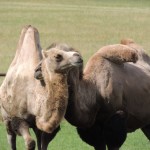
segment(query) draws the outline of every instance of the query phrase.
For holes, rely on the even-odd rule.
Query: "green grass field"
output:
[[[38,28],[40,35],[42,48],[45,48],[53,42],[64,42],[78,49],[81,53],[83,55],[85,64],[91,55],[104,45],[119,43],[122,38],[132,38],[144,47],[148,54],[150,51],[150,0],[125,0],[127,1],[119,0],[56,0],[25,0],[27,1],[19,0],[0,0],[0,72],[6,72],[10,63],[14,56],[21,29],[25,25],[30,24]],[[81,141],[76,133],[74,128],[64,121],[61,125],[62,129],[54,140],[51,145],[51,150],[91,150],[94,149]],[[121,150],[146,150],[150,149],[149,141],[145,138],[142,132],[139,129],[136,133],[128,134],[127,140]],[[0,123],[0,150],[8,150],[9,148],[7,142],[5,129],[2,123]],[[24,145],[22,138],[19,138],[17,144],[19,150],[23,150]],[[2,82],[3,78],[1,78],[0,83]]]
[[[93,150],[93,148],[85,143],[81,140],[76,132],[76,129],[65,121],[64,120],[61,124],[61,129],[49,146],[49,149],[52,150]],[[150,144],[148,140],[144,137],[142,132],[139,131],[141,130],[137,130],[136,133],[128,134],[128,137],[126,141],[122,147],[121,150],[149,150],[150,148]],[[9,150],[9,148],[6,137],[6,133],[4,125],[1,122],[0,124],[0,150]],[[18,137],[17,140],[17,146],[18,150],[25,150],[24,143],[22,137]],[[33,136],[35,140],[35,137],[31,129],[32,138]]]

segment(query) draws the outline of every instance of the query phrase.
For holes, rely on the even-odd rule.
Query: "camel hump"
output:
[[[42,49],[40,45],[39,35],[38,30],[30,25],[25,26],[23,29],[22,29],[18,43],[18,44],[15,56],[11,64],[11,66],[16,65],[18,65],[26,63],[28,66],[30,62],[30,65],[34,64],[35,62],[39,62],[39,60],[40,60],[42,56],[41,53],[41,49]]]
[[[100,53],[103,58],[108,59],[108,60],[113,62],[117,64],[119,64],[127,62],[131,62],[135,63],[138,59],[138,55],[136,51],[132,48],[126,45],[120,44],[113,44],[115,45],[111,45],[105,46],[98,51],[98,53]]]
[[[129,45],[135,43],[133,39],[127,38],[125,39],[123,39],[119,42],[124,45]]]
[[[142,46],[136,43],[133,39],[128,38],[126,39],[122,39],[120,42],[121,44],[130,46],[131,47],[137,51],[139,52],[137,53],[141,53],[145,51],[144,50]]]
[[[121,43],[130,47],[134,49],[135,49],[138,54],[138,60],[143,61],[148,64],[148,68],[150,64],[150,56],[144,51],[143,47],[135,42],[133,41],[135,40],[129,39],[122,39],[120,43]]]

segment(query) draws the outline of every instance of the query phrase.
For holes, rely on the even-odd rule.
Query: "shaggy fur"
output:
[[[83,140],[87,141],[87,137],[91,139],[88,143],[92,145],[97,149],[101,148],[105,149],[105,144],[111,149],[119,149],[126,137],[126,133],[134,130],[141,127],[145,126],[147,127],[142,128],[143,132],[148,136],[149,126],[145,125],[150,123],[149,117],[148,117],[150,113],[148,109],[144,109],[149,105],[149,94],[148,90],[150,85],[149,80],[150,76],[148,68],[144,64],[149,62],[144,59],[141,65],[139,59],[137,62],[138,55],[138,51],[131,47],[116,44],[118,45],[113,45],[104,47],[91,57],[86,66],[84,70],[83,79],[79,80],[79,73],[77,70],[76,77],[74,72],[69,74],[70,76],[68,82],[70,84],[69,91],[69,103],[67,108],[66,119],[72,124],[78,126],[78,131]],[[126,115],[124,116],[116,114],[118,110],[123,110]],[[143,79],[139,86],[137,86],[137,81]],[[123,63],[129,60],[135,63]],[[97,114],[95,119],[93,114],[94,110]],[[95,120],[96,121],[91,121],[91,119],[86,119],[89,117]],[[95,92],[92,91],[93,87],[96,88]],[[98,108],[96,109],[92,109],[94,105]],[[83,131],[86,136],[81,135]],[[94,140],[95,145],[91,140],[95,139]],[[113,56],[118,56],[114,59],[111,59],[115,57]],[[92,118],[89,114],[92,114]],[[88,127],[89,124],[92,127]],[[120,128],[117,128],[118,124]],[[149,60],[149,56],[147,59]],[[90,93],[92,93],[90,97]]]
[[[138,57],[136,53],[133,49],[123,45],[117,44],[115,45],[111,45],[104,47],[92,56],[88,62],[84,70],[83,78],[79,80],[77,72],[76,73],[77,76],[72,79],[72,76],[76,74],[74,72],[71,76],[71,71],[68,82],[70,86],[69,91],[69,103],[67,109],[67,111],[65,116],[68,121],[72,124],[78,127],[78,132],[81,138],[89,144],[91,144],[96,149],[105,149],[105,144],[111,149],[119,148],[124,141],[126,137],[126,129],[125,131],[126,119],[122,115],[116,114],[118,110],[124,110],[123,103],[124,105],[123,98],[120,94],[122,93],[122,87],[121,83],[122,79],[114,74],[121,72],[119,70],[124,69],[124,63],[129,61],[136,62]],[[115,128],[114,124],[119,124],[120,128]],[[109,126],[105,123],[105,122],[109,122]]]
[[[135,131],[136,129],[141,128],[145,135],[150,139],[150,112],[148,107],[150,103],[149,99],[150,95],[149,91],[150,83],[150,74],[149,70],[150,68],[149,64],[150,58],[136,43],[128,41],[127,44],[129,46],[123,45],[127,43],[106,46],[102,48],[90,58],[84,70],[84,73],[82,73],[82,67],[79,69],[74,69],[70,71],[68,76],[69,92],[69,98],[67,110],[65,117],[71,124],[76,126],[79,134],[82,139],[86,142],[91,145],[97,150],[106,150],[106,145],[109,150],[118,150],[125,140],[127,132]],[[61,45],[54,45],[54,47],[61,47]],[[69,52],[69,46],[67,50]],[[136,81],[142,81],[139,83]],[[139,60],[137,59],[139,56]]]
[[[114,150],[118,149],[122,145],[126,138],[126,133],[130,132],[142,127],[142,130],[149,139],[150,135],[149,121],[149,109],[144,109],[148,106],[149,102],[148,98],[149,94],[148,90],[150,85],[149,80],[150,76],[149,73],[148,68],[143,65],[145,63],[149,64],[145,59],[137,60],[139,54],[138,49],[132,48],[128,46],[118,44],[104,47],[101,49],[91,57],[86,66],[83,75],[81,69],[79,70],[75,69],[70,71],[68,80],[69,88],[69,98],[67,110],[65,117],[70,123],[76,126],[79,134],[82,139],[86,142],[91,145],[97,150],[105,150],[107,146],[110,150]],[[137,86],[137,81],[142,80],[139,85],[141,86]],[[122,115],[122,113],[117,113],[122,112],[126,115]],[[130,63],[127,61],[133,61]]]
[[[6,125],[10,124],[11,128],[17,133],[23,136],[27,145],[27,149],[31,149],[30,146],[29,139],[31,142],[31,138],[28,130],[29,127],[27,122],[31,115],[35,116],[36,125],[39,129],[49,133],[52,133],[59,125],[65,114],[68,101],[68,93],[67,74],[70,69],[76,67],[80,66],[82,63],[82,59],[80,55],[76,52],[66,52],[59,49],[53,48],[45,52],[41,51],[38,30],[30,26],[29,26],[24,28],[21,34],[21,38],[19,41],[19,46],[15,57],[12,63],[9,68],[6,76],[0,88],[0,98],[2,114],[3,119]],[[34,78],[34,71],[37,65],[40,61],[43,56],[41,67],[45,84],[45,86],[39,81]],[[16,131],[16,126],[15,122],[18,122],[18,127],[22,128]],[[31,148],[34,149],[34,147]]]
[[[144,126],[147,127],[142,128],[143,131],[147,136],[149,132],[149,126],[145,126],[150,123],[149,117],[150,113],[149,109],[145,109],[149,104],[149,88],[150,84],[149,61],[150,60],[149,56],[135,44],[129,45],[128,50],[134,51],[135,54],[130,55],[132,52],[127,53],[131,56],[134,56],[129,58],[136,58],[137,61],[137,54],[139,59],[136,63],[125,63],[121,65],[115,65],[118,63],[112,63],[110,58],[108,62],[104,59],[101,59],[101,51],[104,49],[112,47],[113,46],[107,46],[99,50],[88,62],[85,68],[84,73],[84,77],[96,85],[99,92],[103,99],[104,104],[101,108],[96,118],[101,122],[105,121],[105,119],[111,111],[112,115],[114,110],[123,110],[127,115],[122,121],[119,116],[120,120],[116,119],[112,116],[111,121],[107,122],[109,126],[105,125],[104,128],[105,134],[104,138],[107,146],[111,149],[119,148],[125,139],[125,133],[133,131]],[[142,78],[142,82],[138,86],[136,81],[140,81]],[[111,127],[112,131],[108,133]],[[120,138],[122,141],[116,140]],[[116,126],[119,125],[120,129]],[[106,53],[108,52],[106,49]],[[90,72],[94,72],[93,74]],[[99,148],[94,148],[97,149]]]
[[[124,141],[126,137],[126,117],[122,113],[118,113],[120,109],[124,110],[123,103],[123,97],[119,96],[118,90],[122,90],[122,88],[115,86],[117,85],[121,86],[121,84],[117,84],[113,82],[119,79],[113,75],[115,74],[114,70],[115,67],[118,74],[117,68],[119,70],[124,68],[124,63],[129,61],[136,62],[137,60],[137,55],[135,51],[131,48],[120,44],[113,45],[107,46],[98,51],[94,56],[90,59],[85,68],[84,75],[82,72],[82,67],[79,69],[74,69],[70,70],[68,75],[69,93],[69,97],[67,111],[65,117],[71,124],[76,126],[79,134],[82,139],[89,144],[93,146],[96,150],[101,149],[105,149],[107,144],[110,149],[114,149],[120,147]],[[63,47],[63,45],[53,45],[58,48]],[[69,46],[67,49],[66,47],[62,50],[69,51]],[[115,127],[117,124],[118,128]]]
[[[140,67],[142,65],[143,66],[147,69],[146,70],[150,71],[150,66],[149,68],[150,63],[150,59],[148,54],[146,54],[143,48],[138,44],[133,41],[135,40],[129,39],[122,39],[121,42],[121,44],[127,45],[128,46],[134,49],[135,49],[136,53],[137,51],[138,56],[138,60],[136,64],[138,64]]]
[[[134,50],[129,49],[129,47],[120,45],[120,44],[116,45],[112,45],[106,46],[102,48],[101,49],[98,53],[100,53],[100,56],[111,61],[112,62],[120,64],[127,62],[134,62],[134,63],[136,62],[138,58],[137,59],[137,55]],[[96,55],[98,56],[97,52]]]

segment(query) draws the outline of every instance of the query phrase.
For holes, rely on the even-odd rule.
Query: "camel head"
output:
[[[52,48],[46,51],[42,50],[43,59],[41,63],[40,64],[43,63],[44,63],[46,67],[49,72],[60,73],[66,73],[72,68],[76,67],[80,67],[83,63],[82,57],[81,56],[78,52],[70,51],[66,51],[55,48]],[[36,78],[38,78],[37,76],[36,74]],[[38,64],[38,69],[39,67],[39,66]]]
[[[74,77],[78,78],[82,78],[83,66],[83,62],[81,54],[75,49],[71,47],[66,44],[59,44],[53,43],[45,50],[47,51],[42,51],[43,59],[38,65],[35,70],[35,72],[34,77],[39,80],[43,80],[42,62],[45,61],[45,63],[47,63],[48,68],[52,71],[60,72],[65,71],[68,73],[69,73],[69,81],[71,77],[72,79],[70,80],[73,80]],[[76,66],[78,67],[75,67]]]

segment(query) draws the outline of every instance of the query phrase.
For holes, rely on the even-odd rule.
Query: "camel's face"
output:
[[[50,71],[58,72],[62,72],[67,71],[71,68],[73,67],[77,67],[83,65],[83,61],[81,56],[80,54],[76,52],[70,51],[67,52],[67,51],[60,50],[60,49],[53,48],[49,50],[44,52],[43,50],[43,57],[45,60],[47,66]]]

